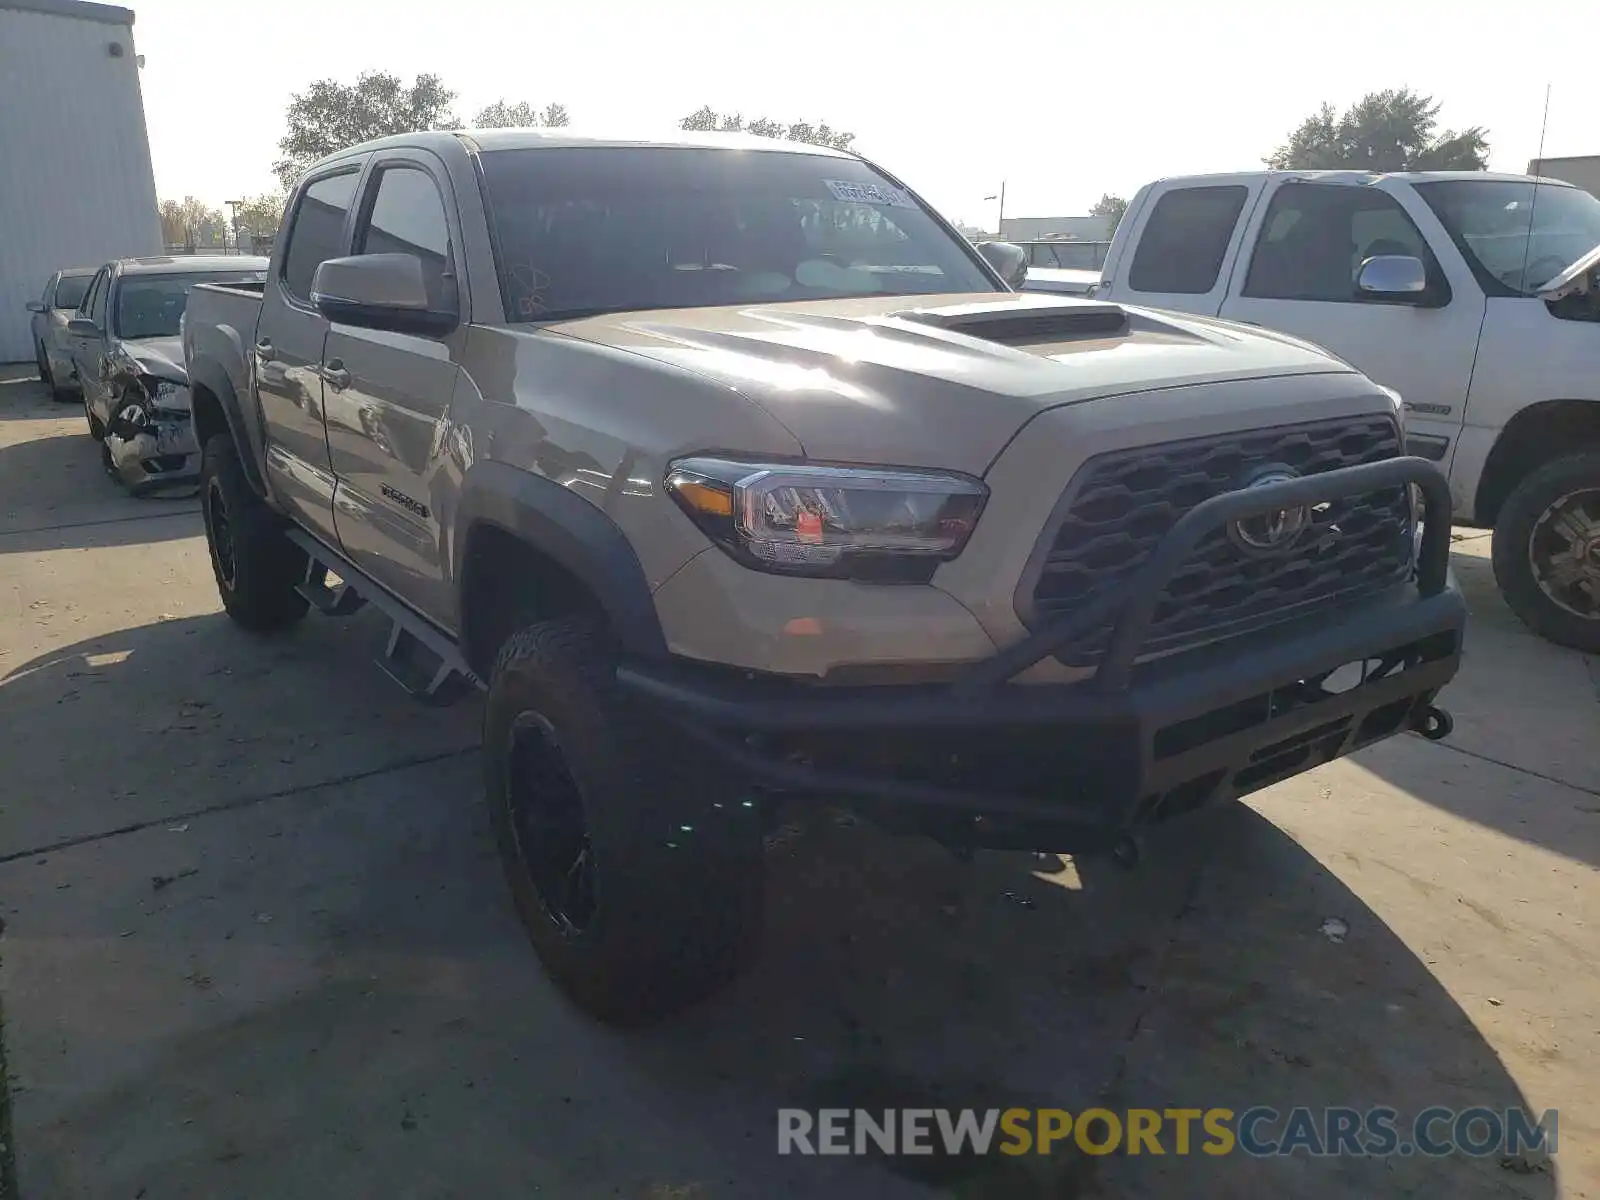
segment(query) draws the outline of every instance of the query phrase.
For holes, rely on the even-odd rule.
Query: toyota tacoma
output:
[[[1296,338],[1207,318],[1017,291],[1022,255],[1002,242],[973,246],[902,182],[857,155],[741,135],[609,140],[544,129],[413,133],[352,147],[313,166],[293,190],[265,282],[195,287],[184,334],[210,554],[225,611],[247,630],[282,631],[312,609],[339,616],[369,603],[393,621],[383,664],[414,695],[438,703],[484,688],[484,786],[512,897],[545,968],[573,999],[604,1020],[637,1021],[670,1013],[732,977],[761,921],[763,836],[793,806],[844,805],[891,829],[930,835],[954,849],[1022,848],[1128,857],[1146,831],[1406,731],[1443,738],[1451,724],[1435,697],[1459,668],[1465,610],[1448,568],[1450,494],[1436,465],[1406,453],[1400,397]]]

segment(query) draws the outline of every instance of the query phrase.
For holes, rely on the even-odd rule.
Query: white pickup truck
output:
[[[1600,653],[1600,200],[1568,184],[1522,176],[1462,173],[1264,172],[1162,179],[1139,190],[1119,227],[1093,295],[1098,299],[1213,316],[1285,332],[1324,347],[1404,398],[1409,448],[1447,470],[1457,519],[1495,528],[1494,570],[1505,600],[1530,628],[1557,643]]]

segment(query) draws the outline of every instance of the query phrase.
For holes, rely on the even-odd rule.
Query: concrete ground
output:
[[[1595,665],[1528,636],[1494,596],[1481,533],[1460,540],[1455,563],[1474,608],[1466,670],[1449,694],[1458,729],[1443,745],[1406,737],[1279,787],[1200,823],[1132,874],[995,854],[963,868],[938,849],[844,824],[822,827],[773,850],[770,932],[757,968],[729,992],[658,1029],[626,1035],[600,1027],[567,1007],[543,978],[508,906],[477,791],[476,701],[442,713],[412,705],[370,663],[384,632],[375,619],[312,620],[278,641],[246,637],[220,615],[193,501],[131,501],[105,480],[77,408],[55,405],[15,371],[0,376],[0,975],[14,1155],[25,1200],[360,1197],[964,1197],[1600,1197],[1600,887],[1600,714]],[[1560,1109],[1555,1160],[1070,1156],[968,1159],[779,1158],[774,1111],[783,1106],[1372,1106]]]

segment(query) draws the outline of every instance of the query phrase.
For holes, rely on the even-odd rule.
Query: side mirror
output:
[[[977,244],[976,250],[1013,290],[1020,290],[1027,277],[1028,265],[1027,252],[1021,247],[1005,241],[989,241]]]
[[[91,318],[75,316],[69,319],[66,330],[69,335],[81,337],[96,338],[100,337],[100,329]]]
[[[384,253],[329,259],[319,265],[313,277],[311,299],[318,312],[332,322],[381,330],[435,337],[453,330],[459,323],[459,314],[430,308],[422,261],[417,256],[403,253]]]
[[[26,310],[33,313],[44,313],[48,311],[46,306],[42,301],[33,300],[26,303]]]
[[[1361,265],[1357,278],[1357,286],[1360,297],[1369,301],[1408,304],[1419,304],[1426,298],[1429,290],[1426,268],[1421,260],[1413,256],[1393,255],[1380,255],[1367,258]]]

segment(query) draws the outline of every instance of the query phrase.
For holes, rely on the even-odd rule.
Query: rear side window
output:
[[[1216,285],[1225,254],[1249,192],[1243,185],[1219,185],[1176,189],[1160,196],[1140,236],[1129,274],[1129,287],[1137,292],[1202,295],[1210,292]]]
[[[420,169],[388,166],[378,176],[369,215],[357,235],[355,254],[407,253],[421,260],[430,309],[448,312],[456,307],[455,270],[449,227],[440,193],[430,175]]]
[[[309,302],[312,281],[317,267],[324,261],[342,254],[345,219],[353,198],[357,175],[355,170],[317,180],[306,189],[297,205],[288,233],[288,243],[282,266],[282,282],[290,295],[304,302]]]
[[[76,276],[72,277],[63,277],[56,286],[53,307],[61,309],[76,309],[81,303],[86,293],[90,278],[86,276]]]

